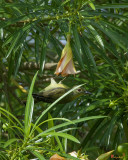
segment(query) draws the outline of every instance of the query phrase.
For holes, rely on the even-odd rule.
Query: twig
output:
[[[44,17],[41,19],[40,20],[39,24],[46,22],[48,22],[52,20],[56,20],[54,21],[61,19],[68,19],[69,17],[78,14],[75,12],[71,12],[73,13],[67,13],[62,15],[58,15],[52,16]],[[22,21],[17,22],[13,24],[10,25],[12,26],[14,26],[17,27],[15,26],[20,27],[24,25],[24,24],[37,21],[37,18],[33,18],[35,19],[29,19]],[[5,21],[8,20],[8,18],[7,20],[4,16],[1,20]]]
[[[19,70],[39,70],[40,69],[40,65],[34,62],[24,62],[21,66]],[[55,69],[55,68],[57,64],[58,63],[46,63],[44,66],[45,71],[46,70],[50,70]]]

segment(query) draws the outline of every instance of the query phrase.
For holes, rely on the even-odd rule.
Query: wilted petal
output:
[[[66,65],[61,74],[63,75],[61,76],[65,76],[69,74],[76,74],[76,72],[72,58],[67,65]]]
[[[70,35],[68,35],[67,38],[67,42],[63,50],[62,49],[62,53],[60,61],[58,62],[55,74],[57,75],[61,74],[63,76],[67,76],[69,74],[76,74],[76,70],[73,62],[73,57],[72,50],[70,44]]]
[[[52,160],[67,160],[65,158],[58,155],[59,154],[55,154],[49,159]]]

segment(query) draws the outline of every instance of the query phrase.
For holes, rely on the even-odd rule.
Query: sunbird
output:
[[[47,87],[41,91],[40,90],[39,94],[35,94],[35,93],[32,94],[34,98],[35,102],[38,102],[42,101],[48,103],[53,103],[55,101],[64,94],[71,89],[67,86],[61,83],[56,83],[56,81],[52,78],[51,80],[51,84]],[[62,104],[70,102],[79,97],[86,94],[91,94],[90,92],[83,90],[85,89],[79,88],[77,89],[76,89],[70,93],[61,100],[58,103]]]

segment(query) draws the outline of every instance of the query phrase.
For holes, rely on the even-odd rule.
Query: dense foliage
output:
[[[114,154],[118,156],[120,155],[117,151],[117,147],[122,143],[128,142],[128,60],[128,34],[127,30],[128,26],[128,4],[127,0],[99,0],[95,1],[87,0],[28,0],[1,0],[0,5],[0,92],[0,159],[31,159],[36,157],[39,159],[49,159],[53,154],[57,153],[62,156],[72,159],[67,153],[74,151],[88,155],[88,159],[95,159],[101,154],[111,150],[115,150]],[[44,103],[42,102],[35,104],[32,96],[32,92],[38,92],[50,84],[50,78],[53,77],[57,82],[62,81],[71,88],[74,86],[84,84],[81,86],[93,94],[88,96],[83,96],[67,104],[57,104],[58,100],[51,104]],[[63,76],[57,76],[54,74],[57,62],[59,61],[61,54],[66,42],[66,34],[70,31],[71,35],[71,45],[73,53],[76,70],[79,71],[75,76],[71,75],[66,77],[63,81]],[[27,103],[25,107],[23,101],[27,99]],[[65,94],[70,94],[71,90]]]

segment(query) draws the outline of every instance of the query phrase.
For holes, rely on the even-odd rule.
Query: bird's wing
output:
[[[43,91],[43,92],[39,94],[42,95],[45,97],[50,97],[48,98],[52,97],[51,98],[56,100],[56,99],[60,97],[65,93],[67,92],[67,89],[59,87],[55,88],[54,88],[47,91]]]
[[[35,102],[43,101],[44,102],[51,103],[58,99],[60,97],[65,93],[67,92],[67,89],[62,88],[60,87],[52,89],[51,89],[47,91],[40,92],[39,94],[32,94],[35,100]]]

